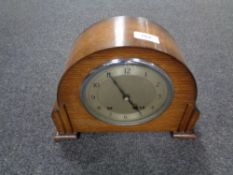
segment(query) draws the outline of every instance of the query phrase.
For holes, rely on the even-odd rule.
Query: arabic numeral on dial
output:
[[[131,70],[131,68],[129,67],[125,67],[124,70],[124,74],[126,75],[130,74]]]
[[[111,72],[107,72],[106,74],[108,79],[111,75]]]
[[[111,106],[107,106],[107,108],[106,106],[107,110],[112,110],[114,108]]]
[[[125,119],[129,118],[125,115],[122,117]]]
[[[96,88],[100,87],[100,83],[98,82],[94,82],[93,85],[94,88]]]
[[[95,98],[95,95],[91,95],[91,99],[94,100],[95,100],[96,96]]]
[[[145,71],[144,76],[147,77],[148,75],[147,71],[146,73]]]
[[[139,110],[141,110],[145,109],[145,106],[139,106]]]
[[[157,82],[155,86],[158,87],[160,86],[160,82]]]
[[[158,94],[158,98],[161,99],[162,98],[162,94]]]

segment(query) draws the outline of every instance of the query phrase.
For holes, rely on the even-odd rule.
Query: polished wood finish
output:
[[[101,21],[93,25],[82,33],[75,41],[70,55],[67,61],[64,72],[59,83],[57,93],[57,99],[52,112],[52,118],[58,132],[64,134],[71,134],[75,132],[95,132],[118,131],[170,131],[188,133],[192,131],[198,118],[199,114],[195,104],[197,95],[196,83],[192,74],[189,70],[174,39],[164,28],[144,18],[123,17],[115,17]],[[116,58],[126,59],[133,58],[140,58],[157,65],[165,71],[170,77],[173,84],[174,96],[171,104],[161,116],[146,123],[132,126],[120,126],[108,124],[95,118],[88,113],[80,101],[80,86],[87,75],[96,67]],[[147,33],[159,37],[160,44],[144,40],[134,38],[134,31]]]

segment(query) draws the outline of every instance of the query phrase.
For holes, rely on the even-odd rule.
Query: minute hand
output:
[[[129,102],[133,109],[139,112],[140,114],[141,116],[142,114],[140,110],[139,111],[138,105],[137,105],[133,102],[128,94],[126,94],[116,81],[110,74],[111,81],[112,80],[115,85],[119,90],[121,93],[124,100]]]
[[[121,92],[123,99],[126,97],[127,97],[127,95],[119,85],[114,78],[110,75],[110,77],[113,82],[120,92]]]

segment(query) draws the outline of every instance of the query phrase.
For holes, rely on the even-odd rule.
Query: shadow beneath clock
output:
[[[64,161],[68,161],[72,162],[72,165],[79,165],[79,169],[81,167],[83,172],[90,174],[158,174],[173,174],[177,175],[188,174],[188,175],[195,174],[211,174],[209,166],[209,162],[205,147],[201,141],[200,137],[195,140],[182,140],[172,139],[169,133],[150,133],[99,133],[81,134],[80,140],[74,141],[66,141],[58,143],[60,145],[62,154]]]

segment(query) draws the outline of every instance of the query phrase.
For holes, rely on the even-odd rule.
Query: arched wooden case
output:
[[[194,138],[195,134],[192,132],[195,124],[199,116],[199,112],[196,107],[197,89],[195,79],[185,63],[180,51],[171,35],[162,27],[144,18],[127,17],[122,16],[107,19],[99,22],[93,25],[83,32],[76,40],[66,63],[65,69],[58,86],[57,93],[57,99],[53,108],[52,114],[52,118],[56,127],[57,133],[54,139],[76,138],[76,133],[87,132],[130,131],[171,131],[175,137],[182,138]],[[139,58],[155,64],[164,70],[170,77],[172,81],[174,94],[171,104],[161,116],[150,121],[142,124],[130,126],[124,126],[112,125],[98,120],[86,111],[80,100],[80,88],[83,81],[90,72],[97,67],[115,58],[127,59],[132,58]],[[134,32],[140,32],[142,35],[137,37]],[[157,41],[153,41],[153,36],[156,37]]]

